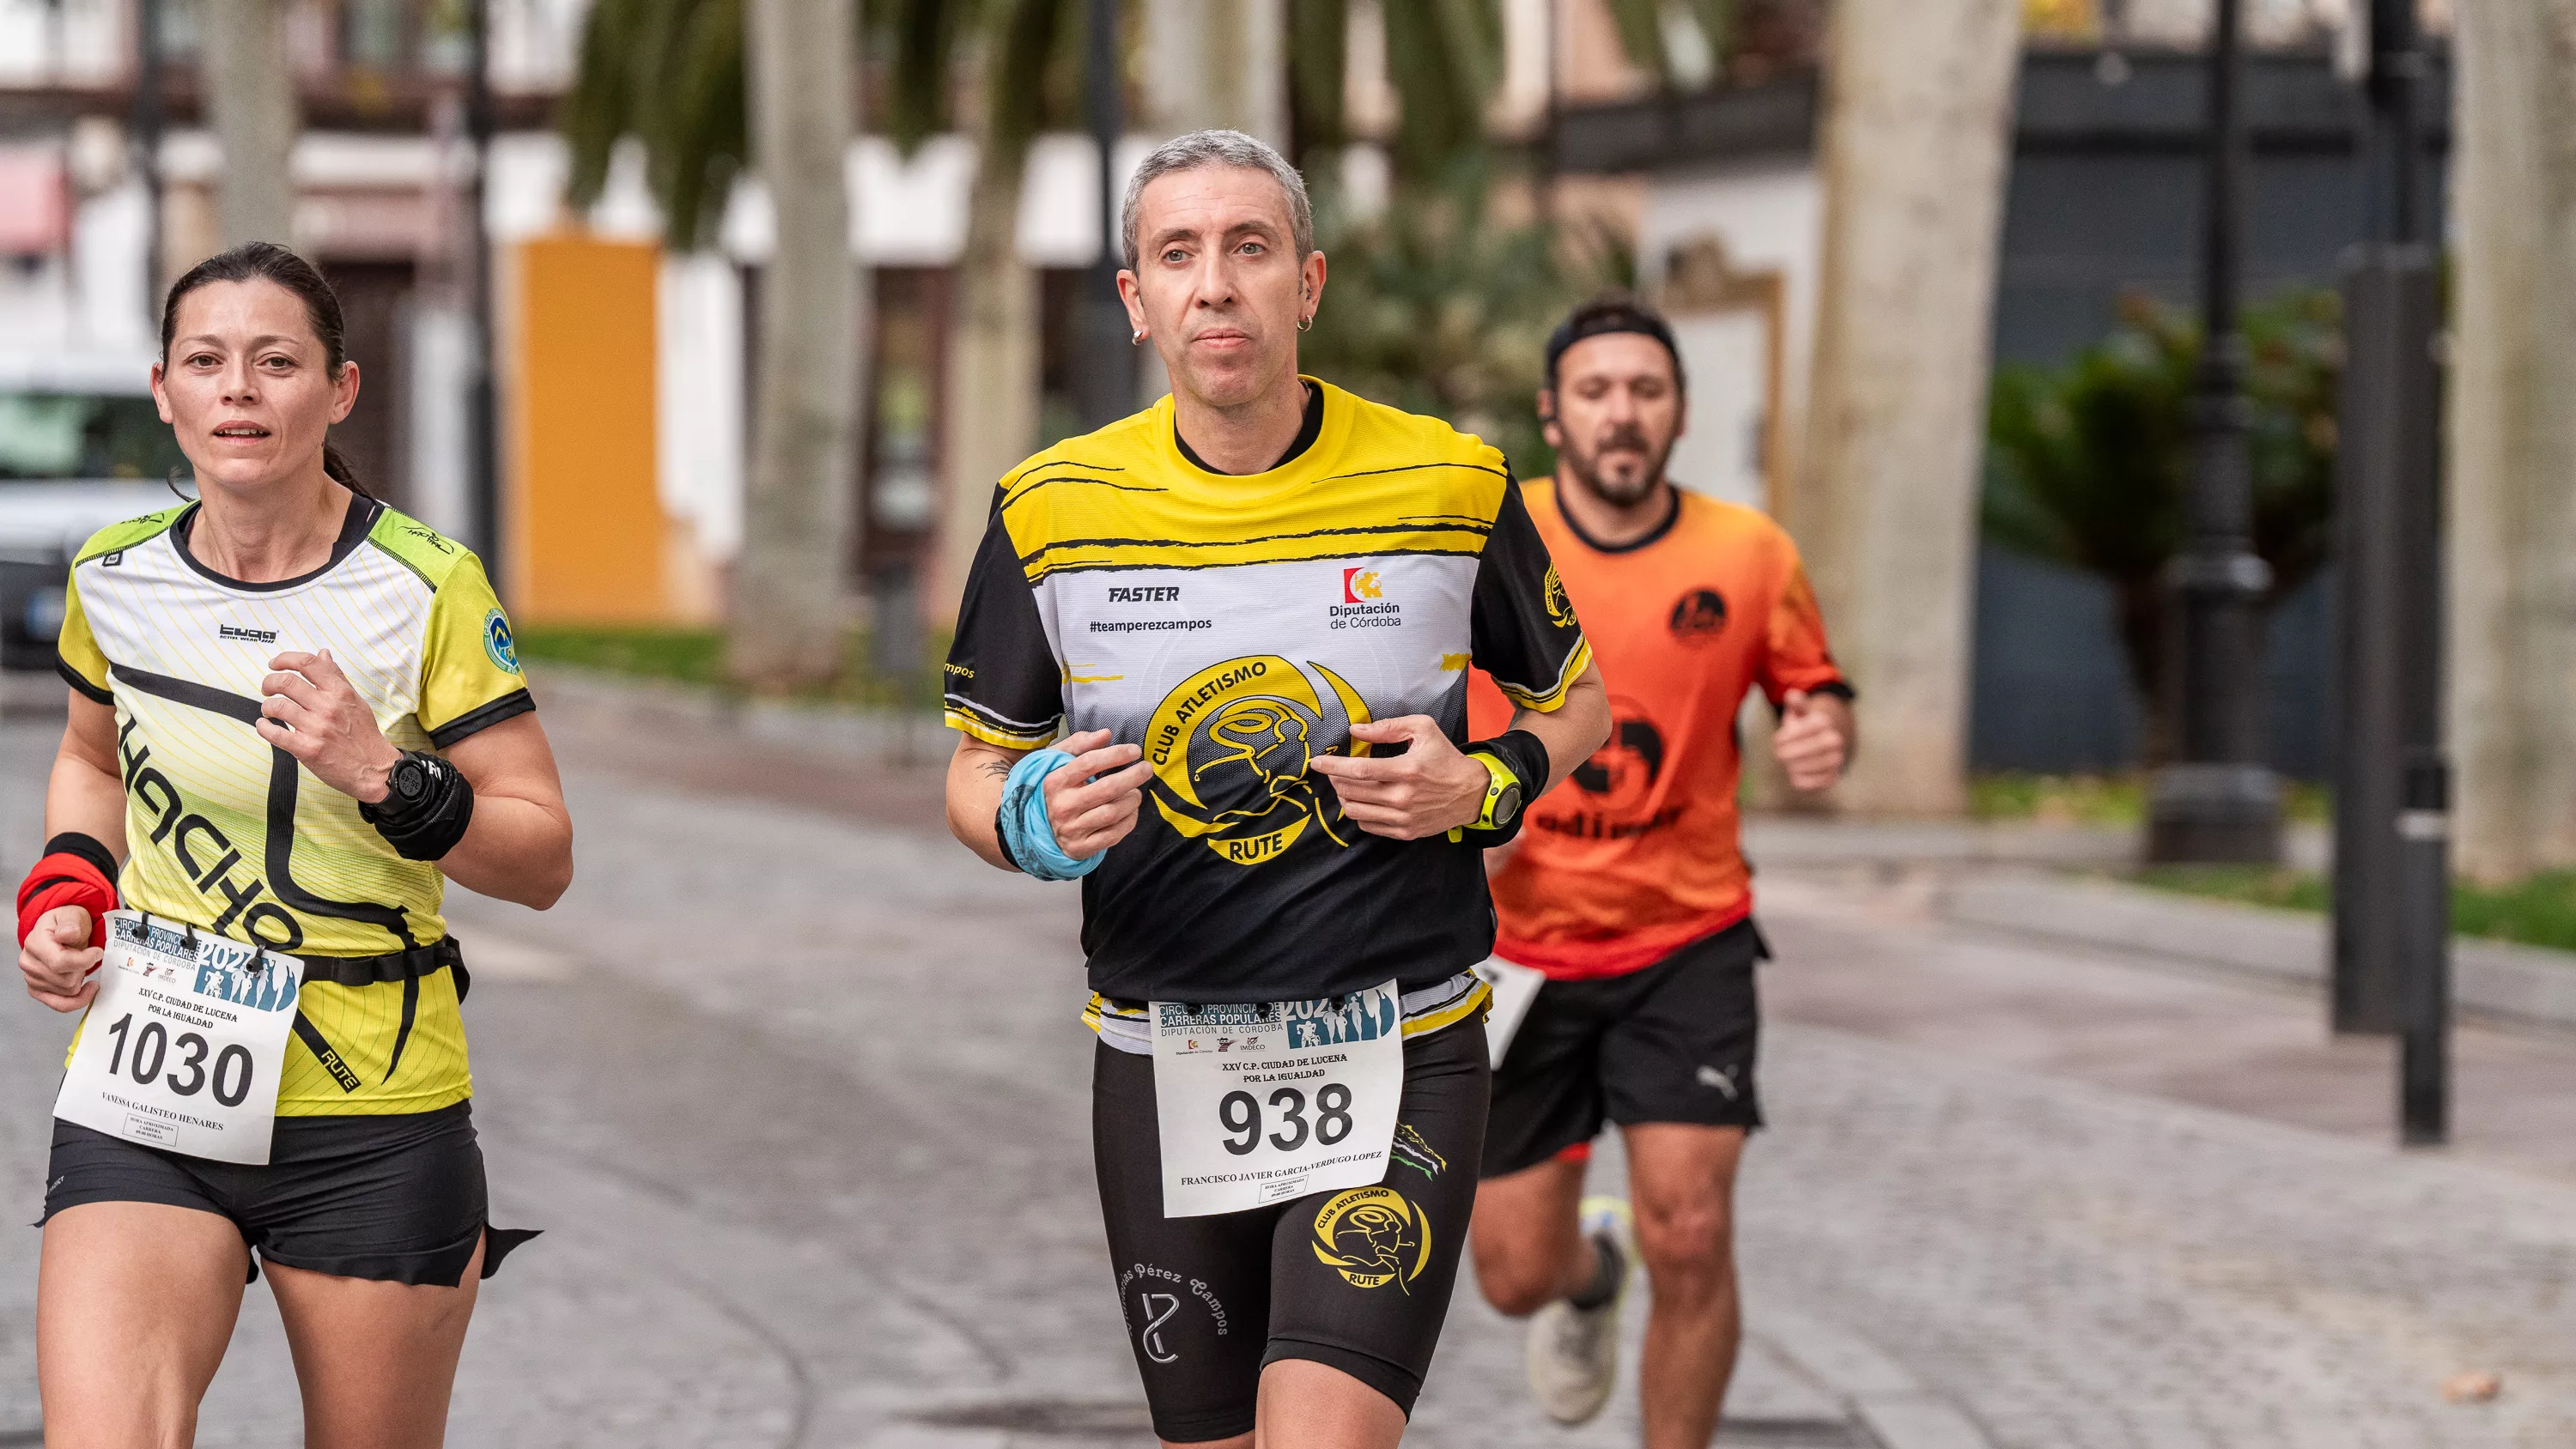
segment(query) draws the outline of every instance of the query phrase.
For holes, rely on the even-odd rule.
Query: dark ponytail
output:
[[[362,497],[375,498],[373,494],[359,482],[351,466],[335,446],[326,441],[323,450],[323,467],[326,475]]]
[[[325,350],[329,374],[336,378],[347,364],[344,314],[338,297],[316,267],[291,249],[269,242],[255,240],[203,260],[174,282],[166,296],[160,324],[160,348],[164,367],[175,335],[176,313],[181,299],[196,289],[215,282],[269,281],[293,293],[303,304],[311,328]],[[336,447],[325,441],[322,460],[326,475],[360,496],[374,498]]]

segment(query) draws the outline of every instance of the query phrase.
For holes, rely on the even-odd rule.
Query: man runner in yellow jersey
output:
[[[1488,1093],[1479,963],[1493,940],[1481,853],[1516,828],[1520,806],[1598,748],[1608,715],[1582,633],[1499,453],[1479,440],[1298,375],[1296,337],[1320,303],[1325,276],[1302,180],[1271,148],[1236,132],[1196,132],[1144,160],[1126,193],[1122,289],[1135,331],[1167,364],[1173,395],[1133,417],[1044,451],[1003,480],[946,665],[948,719],[963,735],[948,778],[950,828],[990,864],[1082,883],[1095,1051],[1094,1153],[1120,1308],[1162,1441],[1267,1449],[1383,1449],[1399,1440],[1443,1322],[1471,1210]],[[1469,665],[1496,678],[1513,706],[1490,739],[1465,731]]]
[[[1544,975],[1498,1066],[1474,1228],[1477,1273],[1486,1296],[1506,1313],[1533,1314],[1528,1351],[1532,1389],[1551,1418],[1578,1424],[1600,1411],[1616,1375],[1618,1300],[1633,1256],[1642,1256],[1654,1289],[1639,1381],[1648,1449],[1703,1449],[1715,1431],[1740,1332],[1730,1233],[1734,1173],[1747,1133],[1762,1122],[1756,1087],[1754,961],[1766,953],[1752,920],[1749,872],[1738,845],[1736,715],[1749,690],[1760,689],[1783,714],[1772,748],[1795,788],[1820,789],[1838,777],[1853,738],[1849,688],[1834,662],[1794,544],[1765,514],[1676,488],[1663,467],[1683,424],[1683,375],[1669,328],[1643,305],[1614,296],[1577,308],[1551,340],[1540,408],[1560,461],[1553,481],[1529,488],[1530,509],[1596,646],[1615,716],[1609,743],[1529,811],[1526,832],[1495,872],[1499,959]],[[1622,1125],[1636,1216],[1631,1240],[1622,1203],[1582,1203],[1583,1150],[1607,1120]],[[1501,696],[1479,691],[1477,721],[1500,716]]]

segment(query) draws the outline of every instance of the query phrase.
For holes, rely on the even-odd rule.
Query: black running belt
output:
[[[442,968],[454,971],[459,979],[458,994],[461,1001],[467,990],[459,945],[453,935],[428,944],[379,955],[358,957],[303,955],[298,958],[305,962],[304,980],[356,988],[433,975]]]
[[[398,1070],[408,1038],[416,1021],[421,979],[444,968],[452,972],[460,1005],[470,990],[470,979],[462,964],[459,947],[452,936],[427,945],[371,957],[306,957],[305,980],[357,987],[401,981],[404,992],[401,1021],[384,1080],[389,1082]]]
[[[371,957],[303,957],[305,983],[324,982],[355,988],[400,981],[403,987],[403,1003],[398,1031],[383,1080],[388,1083],[395,1077],[417,1017],[421,979],[442,969],[452,971],[460,1005],[470,990],[470,978],[463,967],[458,946],[451,936],[427,946]],[[319,1031],[299,1010],[295,1024],[298,1035],[348,1092],[360,1083]]]

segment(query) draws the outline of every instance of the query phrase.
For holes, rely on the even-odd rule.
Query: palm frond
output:
[[[667,233],[674,246],[693,250],[715,241],[734,178],[751,163],[745,47],[745,0],[695,0],[672,55],[665,99],[644,130],[657,199],[667,216]]]
[[[1062,63],[1078,60],[1078,33],[1071,24],[1077,8],[1062,0],[991,0],[985,10],[983,80],[988,164],[1017,165],[1046,121],[1050,74]]]
[[[1605,0],[1626,58],[1632,64],[1653,72],[1668,88],[1681,81],[1671,49],[1666,42],[1665,24],[1677,13],[1699,28],[1721,75],[1736,40],[1736,0]]]
[[[1680,0],[1686,13],[1697,23],[1707,42],[1720,74],[1724,73],[1727,59],[1733,52],[1737,39],[1736,20],[1737,0]]]
[[[2201,333],[2187,313],[2141,295],[2123,299],[2121,326],[2061,369],[2000,369],[1992,385],[1983,523],[1986,538],[2013,551],[2091,573],[2111,584],[2122,602],[2124,641],[2142,695],[2161,699],[2160,588],[2166,566],[2184,542],[2192,449],[2191,413]],[[2340,372],[2339,303],[2333,293],[2294,288],[2247,310],[2255,546],[2273,570],[2275,603],[2320,567],[2327,553],[2333,503],[2334,419]]]
[[[1671,66],[1663,39],[1662,24],[1663,0],[1605,0],[1625,57],[1634,65],[1653,72],[1669,83]]]
[[[1301,147],[1328,149],[1342,145],[1346,138],[1346,79],[1349,0],[1289,0],[1288,41],[1294,121]]]
[[[635,108],[634,94],[650,0],[597,0],[585,18],[579,43],[576,71],[572,84],[556,107],[556,128],[566,141],[570,162],[566,199],[578,208],[594,204],[605,185],[616,142],[628,133]]]
[[[644,144],[649,188],[665,214],[668,238],[674,247],[696,248],[713,240],[733,178],[749,164],[747,85],[744,74],[743,0],[599,0],[586,19],[574,82],[558,109],[557,124],[572,154],[566,200],[577,208],[593,204],[604,190],[619,141],[632,137]]]
[[[949,101],[955,53],[963,36],[973,33],[982,7],[971,0],[876,0],[873,30],[881,27],[886,37],[889,63],[886,130],[900,152],[909,157],[925,139],[949,127]]]
[[[1484,108],[1500,73],[1501,22],[1495,0],[1401,0],[1384,8],[1388,78],[1398,97],[1401,112],[1394,155],[1399,176],[1417,180],[1440,175],[1456,157],[1475,151],[1482,145]]]

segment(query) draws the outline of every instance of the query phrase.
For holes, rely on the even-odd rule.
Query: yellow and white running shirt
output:
[[[76,691],[115,708],[119,766],[127,793],[127,859],[118,886],[125,906],[230,938],[310,957],[376,956],[442,940],[443,879],[434,863],[405,860],[361,817],[355,800],[330,788],[255,730],[269,660],[281,652],[329,650],[398,749],[440,749],[533,707],[513,649],[511,630],[477,558],[458,544],[371,499],[353,498],[328,563],[302,577],[257,585],[217,575],[186,547],[198,505],[177,507],[103,529],[82,548],[72,567],[57,667]],[[304,986],[279,1098],[280,1115],[374,1115],[438,1110],[472,1094],[453,972],[424,977],[354,988],[318,981]]]

